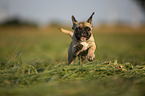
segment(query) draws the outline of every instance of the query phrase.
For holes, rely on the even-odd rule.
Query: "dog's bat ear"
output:
[[[93,12],[92,14],[87,21],[88,23],[92,24],[92,18],[95,13]]]
[[[78,22],[72,14],[72,19],[73,25],[72,29],[74,29],[75,26]]]
[[[72,20],[73,24],[76,24],[78,22],[72,14]]]

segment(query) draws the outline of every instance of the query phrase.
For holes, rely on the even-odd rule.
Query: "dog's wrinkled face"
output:
[[[79,22],[74,18],[76,17],[72,16],[73,25],[72,29],[74,30],[74,35],[76,38],[78,40],[84,42],[82,41],[86,41],[91,37],[92,33],[92,16],[94,15],[94,11],[92,14],[87,21],[88,22]]]
[[[87,41],[91,36],[92,32],[92,28],[89,26],[91,25],[86,22],[79,22],[74,29],[74,34],[77,40],[82,41]]]

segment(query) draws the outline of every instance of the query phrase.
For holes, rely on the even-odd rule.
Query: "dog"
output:
[[[89,62],[93,61],[95,58],[95,53],[94,55],[96,48],[96,46],[92,32],[92,18],[94,14],[94,11],[92,14],[86,22],[82,21],[83,22],[78,22],[72,14],[72,20],[73,24],[72,29],[75,31],[73,32],[72,32],[68,30],[66,30],[62,28],[60,28],[60,31],[66,34],[70,35],[70,36],[72,39],[72,41],[69,48],[68,53],[68,62],[69,64],[73,64],[74,61],[77,56],[79,59],[79,63],[81,59],[82,62],[87,58]]]

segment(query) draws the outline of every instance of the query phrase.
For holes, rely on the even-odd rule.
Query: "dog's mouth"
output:
[[[88,39],[86,37],[82,37],[81,36],[80,41],[84,42]]]
[[[75,29],[75,33],[74,33],[77,40],[82,41],[86,41],[90,38],[91,34],[90,30],[91,31],[92,30],[88,27],[84,27],[84,28],[79,27]]]

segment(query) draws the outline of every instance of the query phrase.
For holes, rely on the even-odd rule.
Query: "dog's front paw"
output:
[[[82,44],[78,44],[76,47],[76,52],[77,52],[83,48],[83,45]]]
[[[89,56],[88,57],[88,61],[92,62],[93,61],[95,60],[95,55],[94,54]]]

